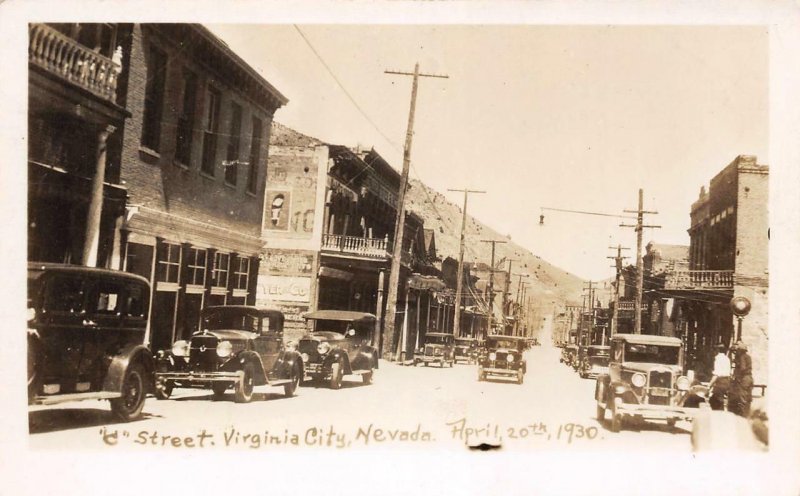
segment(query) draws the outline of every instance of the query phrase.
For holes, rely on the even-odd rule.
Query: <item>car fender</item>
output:
[[[254,384],[257,386],[267,384],[268,380],[260,357],[255,351],[245,350],[239,353],[220,367],[220,371],[232,372],[241,370],[246,362],[252,362],[255,366],[255,379]]]
[[[272,375],[284,378],[289,378],[292,370],[295,364],[299,364],[301,369],[301,378],[304,373],[304,365],[300,354],[295,351],[286,350],[279,355],[278,359],[273,367]]]
[[[352,373],[352,371],[348,355],[344,350],[336,349],[331,351],[325,359],[324,364],[324,369],[330,371],[332,364],[336,361],[342,361],[344,368],[343,373],[348,374]]]
[[[377,368],[377,350],[371,347],[364,347],[359,352],[352,362],[352,367],[356,369],[372,369]]]
[[[610,376],[606,374],[601,374],[596,378],[595,396],[595,400],[599,402],[606,403],[606,399],[608,388],[610,381]]]
[[[139,345],[130,345],[122,349],[117,355],[112,358],[105,377],[103,385],[103,391],[110,392],[121,392],[124,379],[129,367],[135,363],[140,363],[144,368],[146,374],[144,381],[147,389],[146,393],[152,393],[155,389],[154,375],[155,363],[152,353],[145,345],[137,344]]]
[[[678,403],[679,406],[694,407],[698,407],[702,403],[707,403],[709,394],[709,388],[706,386],[697,384],[690,387],[688,391],[685,392]]]
[[[622,398],[623,402],[628,403],[640,403],[634,392],[630,384],[620,381],[609,381],[608,388],[608,392],[609,400],[612,401],[618,397]]]

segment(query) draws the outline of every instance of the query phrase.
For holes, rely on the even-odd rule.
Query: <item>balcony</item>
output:
[[[387,259],[390,255],[388,251],[389,247],[388,236],[383,238],[367,238],[355,236],[350,236],[330,234],[324,234],[322,242],[322,251],[329,252],[338,252],[344,254],[367,258],[378,259]]]
[[[666,273],[664,289],[683,290],[711,289],[722,290],[733,290],[733,271],[729,270],[683,270],[681,271],[672,271]]]
[[[44,24],[29,24],[29,62],[101,98],[112,102],[116,102],[116,87],[121,68],[116,62],[80,44],[75,40]]]

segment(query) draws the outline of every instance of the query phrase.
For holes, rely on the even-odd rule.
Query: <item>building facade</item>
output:
[[[123,60],[128,70],[123,81],[127,89],[125,105],[132,115],[122,133],[121,176],[129,195],[126,214],[119,227],[123,255],[120,268],[146,277],[153,284],[150,336],[153,350],[168,348],[177,339],[185,339],[198,329],[202,307],[213,305],[254,303],[262,247],[261,234],[264,206],[270,124],[275,111],[288,100],[204,27],[190,24],[133,24],[123,45]]]

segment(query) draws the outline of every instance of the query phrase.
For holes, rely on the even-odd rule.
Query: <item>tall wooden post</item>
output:
[[[634,334],[641,334],[641,314],[643,286],[643,269],[642,248],[643,228],[659,228],[662,226],[652,225],[643,225],[644,214],[656,214],[659,212],[653,211],[643,211],[643,189],[640,188],[638,192],[638,206],[637,210],[624,210],[624,212],[633,213],[637,213],[637,221],[636,225],[621,225],[621,227],[634,227],[637,237],[637,279],[634,311],[635,315]]]
[[[92,179],[90,197],[90,202],[88,207],[82,257],[83,266],[97,267],[97,259],[99,243],[100,227],[102,215],[103,199],[103,192],[107,155],[108,138],[115,130],[114,126],[109,125],[99,132],[97,138],[97,148],[95,168],[95,172]]]
[[[465,233],[467,218],[467,202],[469,193],[485,193],[485,191],[462,189],[448,189],[448,191],[464,192],[464,197],[460,238],[459,261],[458,265],[457,282],[455,308],[453,327],[453,334],[457,337],[461,335],[460,326],[461,303],[463,288],[463,260],[465,248]]]

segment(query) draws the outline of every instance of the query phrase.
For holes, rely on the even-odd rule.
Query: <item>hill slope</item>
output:
[[[488,226],[467,215],[465,262],[482,262],[488,264],[491,259],[491,244],[478,241],[482,239],[503,240],[507,243],[496,245],[495,261],[498,268],[507,268],[507,264],[497,262],[513,259],[512,273],[529,274],[525,281],[529,283],[527,294],[531,297],[531,310],[543,316],[552,314],[553,306],[562,306],[567,302],[574,304],[581,301],[581,294],[584,282],[576,276],[547,262],[527,249],[517,244]],[[457,260],[459,249],[459,238],[462,214],[461,207],[452,203],[444,196],[416,179],[411,179],[407,199],[408,208],[422,217],[425,223],[425,227],[434,229],[438,254],[443,259],[449,256]],[[515,289],[517,277],[513,278]]]

